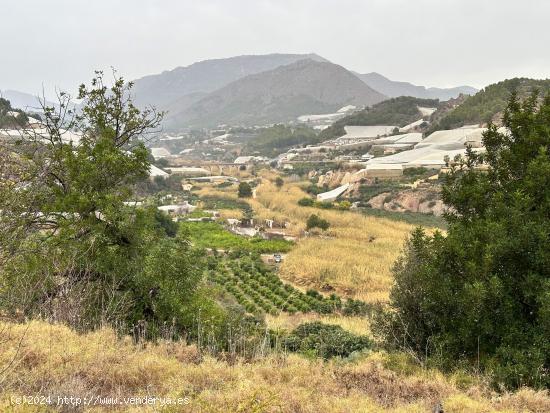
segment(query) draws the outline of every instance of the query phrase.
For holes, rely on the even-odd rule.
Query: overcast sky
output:
[[[550,1],[544,0],[86,0],[0,0],[0,89],[14,89],[37,94],[44,85],[49,95],[55,85],[67,91],[90,78],[94,69],[116,67],[121,74],[130,79],[187,65],[199,60],[246,54],[260,54],[277,52],[296,53],[314,52],[349,69],[361,72],[376,71],[392,79],[408,81],[421,85],[443,87],[466,84],[481,87],[502,79],[518,76],[542,78],[550,77]]]

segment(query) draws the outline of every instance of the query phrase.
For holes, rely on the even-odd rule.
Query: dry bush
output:
[[[434,406],[441,400],[442,400],[450,393],[451,389],[447,383],[432,378],[416,377],[402,377],[395,373],[384,368],[380,364],[372,363],[370,364],[360,365],[342,369],[336,372],[336,378],[347,391],[358,390],[364,393],[383,407],[393,407],[400,404],[407,404],[420,401],[428,406]]]

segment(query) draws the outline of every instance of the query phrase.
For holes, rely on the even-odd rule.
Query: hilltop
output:
[[[423,118],[423,115],[418,107],[430,107],[434,108],[440,105],[439,101],[435,99],[423,99],[403,96],[386,100],[375,105],[352,114],[339,120],[329,127],[321,132],[320,139],[325,140],[336,138],[345,134],[344,126],[355,126],[394,125],[402,126],[401,127]]]
[[[170,128],[177,128],[184,125],[193,126],[211,126],[221,123],[250,125],[283,122],[295,120],[297,116],[306,113],[326,113],[334,111],[346,105],[366,106],[375,104],[387,98],[370,88],[349,71],[339,65],[307,59],[269,71],[247,76],[211,93],[183,111],[169,113],[166,124]]]
[[[249,75],[271,70],[283,65],[290,64],[300,60],[307,59],[325,61],[325,59],[315,54],[268,54],[266,55],[246,55],[227,58],[203,60],[184,67],[178,67],[172,70],[153,75],[145,76],[134,81],[134,100],[139,106],[152,105],[165,110],[181,111],[185,107],[187,102],[191,103],[199,99],[207,94],[225,86],[234,81]]]
[[[390,97],[409,96],[427,99],[437,99],[444,101],[457,97],[461,94],[473,95],[478,92],[478,89],[468,86],[462,86],[450,88],[443,88],[418,86],[408,82],[396,81],[391,80],[376,72],[373,72],[364,74],[354,73],[363,81],[372,88],[385,95]]]
[[[524,78],[514,78],[505,80],[488,86],[473,96],[468,97],[461,103],[453,107],[448,108],[442,113],[438,113],[434,114],[438,119],[429,130],[430,133],[437,130],[446,129],[451,129],[470,124],[485,124],[491,121],[500,124],[500,118],[506,106],[508,100],[512,92],[516,91],[520,97],[525,97],[536,89],[540,90],[543,94],[550,92],[550,80],[539,80]]]
[[[36,95],[19,91],[13,90],[0,90],[0,98],[4,98],[10,102],[12,108],[20,109],[29,112],[42,112],[41,101],[43,99]],[[45,100],[45,105],[51,107],[57,107],[58,104]]]

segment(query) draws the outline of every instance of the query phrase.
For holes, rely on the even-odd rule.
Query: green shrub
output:
[[[348,299],[342,306],[342,311],[344,315],[362,315],[360,316],[366,315],[371,313],[372,307],[370,304],[363,302],[359,300]]]
[[[339,326],[335,325],[324,324],[320,322],[303,323],[295,329],[285,340],[285,346],[291,351],[307,353],[312,353],[319,357],[326,359],[337,356],[346,357],[354,352],[364,350],[373,347],[371,341],[368,337],[355,335],[343,329]]]
[[[250,184],[246,182],[240,182],[238,188],[238,194],[239,198],[248,198],[252,197],[252,188]]]
[[[309,230],[313,228],[319,228],[323,230],[327,230],[329,228],[330,224],[327,220],[321,218],[317,215],[315,214],[311,214],[306,223],[306,227],[308,231]]]
[[[348,210],[350,209],[352,205],[350,201],[345,200],[343,201],[342,201],[337,204],[337,208],[340,210]]]
[[[496,126],[490,126],[483,136],[486,152],[482,154],[468,150],[467,158],[447,174],[442,191],[443,200],[450,208],[446,218],[450,226],[445,236],[438,232],[432,235],[418,229],[413,232],[400,259],[396,263],[393,270],[395,281],[390,297],[390,308],[378,314],[372,328],[385,339],[387,345],[413,351],[421,358],[425,358],[450,371],[465,365],[472,370],[479,368],[491,374],[495,387],[516,388],[524,386],[543,387],[550,386],[550,260],[549,238],[550,230],[550,134],[547,127],[550,123],[550,95],[542,101],[535,95],[522,103],[512,96],[503,119],[507,132],[501,133]],[[487,172],[478,171],[481,164],[489,167]]]
[[[315,207],[323,209],[332,209],[334,206],[332,202],[322,201],[315,201],[314,204]]]
[[[314,205],[314,201],[313,199],[308,197],[304,197],[299,200],[298,203],[300,206],[304,206],[309,207]]]

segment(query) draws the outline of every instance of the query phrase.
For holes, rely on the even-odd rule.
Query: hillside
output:
[[[7,129],[18,128],[22,127],[26,125],[28,121],[28,117],[24,111],[20,109],[16,109],[12,106],[10,101],[4,98],[0,98],[0,129]]]
[[[293,127],[282,125],[275,125],[268,128],[262,129],[258,135],[253,139],[249,141],[245,147],[245,151],[249,153],[258,153],[266,156],[273,157],[287,150],[291,147],[297,145],[304,145],[316,143],[319,139],[317,133],[311,128],[304,126]]]
[[[14,90],[0,90],[0,97],[10,101],[11,107],[24,110],[28,112],[34,112],[42,110],[39,97],[35,95],[27,93]],[[53,103],[49,101],[46,101],[46,105],[56,107],[59,105]]]
[[[184,126],[214,126],[221,123],[250,125],[283,122],[295,120],[297,116],[307,113],[327,113],[348,105],[362,106],[375,104],[385,99],[383,95],[373,90],[344,68],[328,62],[320,62],[308,59],[240,79],[208,95],[182,112],[173,112],[168,115],[166,122],[167,127],[176,128]]]
[[[0,410],[33,412],[76,411],[103,412],[115,410],[121,412],[267,412],[291,413],[298,412],[392,412],[409,413],[432,410],[438,400],[442,400],[446,412],[543,412],[550,408],[550,398],[547,392],[524,389],[498,397],[478,379],[468,376],[444,376],[437,371],[416,366],[403,354],[393,355],[380,352],[359,355],[353,362],[332,361],[323,363],[293,354],[282,356],[275,354],[250,360],[227,358],[222,360],[202,355],[195,345],[186,345],[185,341],[169,342],[161,339],[157,345],[133,345],[128,337],[121,338],[107,327],[92,333],[80,334],[62,325],[34,321],[23,324],[0,324],[0,328],[7,333],[0,347],[0,358],[9,359],[18,353],[17,364],[7,372],[18,371],[19,379],[9,374],[0,393]],[[13,407],[9,400],[26,393],[51,395],[52,405],[36,409],[29,405]],[[59,407],[56,396],[66,394],[79,398]],[[85,409],[75,404],[86,399],[91,403]],[[121,404],[115,408],[107,404],[115,399]],[[133,395],[140,396],[132,404],[126,399]],[[151,395],[147,404],[141,399],[146,395]],[[162,406],[160,401],[174,404]]]
[[[344,126],[356,125],[358,126],[391,125],[404,126],[423,117],[418,108],[419,107],[439,107],[439,101],[432,99],[423,99],[403,96],[387,100],[379,103],[371,107],[355,113],[337,121],[331,126],[321,132],[320,139],[325,140],[336,138],[345,134]]]
[[[309,58],[313,60],[324,61],[321,57],[314,54],[270,54],[266,55],[248,55],[219,59],[213,59],[197,62],[185,67],[178,67],[172,70],[153,75],[146,76],[136,80],[133,92],[135,103],[140,106],[151,105],[167,110],[180,111],[207,94],[245,76],[271,70],[277,67],[293,63],[300,60]]]
[[[550,92],[550,80],[539,80],[524,78],[514,78],[505,80],[488,86],[473,96],[466,98],[465,101],[443,115],[430,127],[429,132],[444,129],[450,129],[460,127],[469,124],[484,124],[490,121],[500,123],[500,117],[504,110],[510,96],[513,91],[517,91],[520,97],[525,97],[535,89],[539,89],[542,93],[546,93]]]
[[[390,97],[409,96],[428,99],[438,99],[442,101],[457,97],[461,94],[473,95],[479,90],[469,86],[462,86],[451,88],[442,88],[418,86],[408,82],[396,81],[391,80],[375,72],[364,74],[354,73],[363,81],[372,88],[385,95]]]

